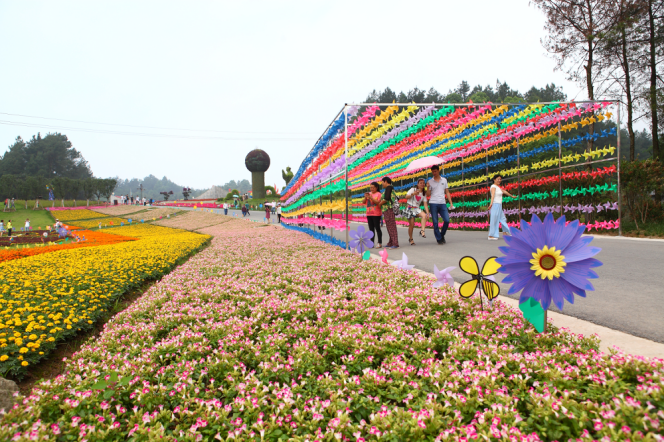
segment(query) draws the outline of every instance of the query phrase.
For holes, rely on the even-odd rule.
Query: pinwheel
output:
[[[496,257],[491,257],[487,259],[482,267],[481,272],[476,260],[469,256],[464,256],[459,263],[459,267],[465,272],[471,275],[472,279],[463,283],[459,288],[459,294],[464,298],[468,298],[474,295],[479,286],[480,292],[481,309],[483,309],[482,297],[481,295],[483,290],[490,302],[499,295],[500,289],[498,285],[495,281],[492,276],[496,274],[500,266],[496,261]]]
[[[372,248],[374,244],[371,240],[374,236],[374,232],[366,230],[364,226],[360,225],[356,231],[350,231],[350,236],[352,239],[349,244],[351,248],[357,250],[361,255],[366,250]]]
[[[434,263],[434,274],[437,280],[433,284],[433,288],[442,287],[447,284],[451,287],[454,287],[454,282],[453,278],[450,273],[453,270],[457,267],[448,267],[440,271]]]
[[[508,274],[502,282],[512,284],[507,294],[514,294],[522,290],[519,301],[521,303],[532,297],[539,301],[544,310],[548,309],[552,301],[559,309],[563,308],[565,302],[574,303],[574,293],[585,298],[587,290],[595,290],[588,279],[598,277],[592,268],[600,266],[601,262],[593,258],[601,249],[589,247],[588,243],[592,241],[593,237],[580,237],[587,227],[579,224],[578,220],[567,225],[564,215],[554,221],[553,215],[548,214],[543,223],[537,216],[533,216],[530,225],[522,220],[520,230],[514,229],[512,236],[506,236],[505,240],[508,245],[498,249],[506,256],[496,259],[500,266],[500,272]]]
[[[408,258],[406,254],[402,252],[402,259],[397,261],[393,261],[392,265],[398,268],[403,270],[408,271],[415,267],[414,265],[409,265],[408,262]]]
[[[379,253],[379,254],[381,257],[383,263],[388,264],[387,258],[388,258],[388,250],[383,248]]]

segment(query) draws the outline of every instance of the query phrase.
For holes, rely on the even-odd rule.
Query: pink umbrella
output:
[[[429,156],[420,158],[410,163],[404,171],[405,172],[421,170],[430,167],[434,165],[439,165],[443,163],[443,159],[435,156]]]

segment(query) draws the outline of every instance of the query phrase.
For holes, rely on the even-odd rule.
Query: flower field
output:
[[[136,217],[142,216],[151,218],[154,217],[165,216],[177,212],[177,209],[163,208],[156,209],[143,206],[120,205],[118,206],[111,206],[111,207],[95,209],[95,212],[108,216],[121,216],[140,213],[142,215],[136,215]]]
[[[0,374],[20,377],[30,365],[38,361],[54,349],[56,344],[81,329],[88,328],[107,311],[114,301],[128,290],[141,285],[144,281],[162,276],[172,268],[178,261],[194,252],[208,241],[209,236],[149,225],[109,229],[120,242],[94,247],[68,248],[0,263]],[[138,241],[127,241],[128,237],[138,238]]]
[[[195,230],[214,225],[227,222],[233,219],[233,217],[207,212],[200,211],[187,211],[185,213],[169,219],[163,219],[154,223],[163,226],[189,230]]]
[[[136,238],[121,235],[104,233],[99,231],[81,230],[77,230],[76,234],[85,238],[86,241],[52,245],[43,247],[25,248],[14,248],[7,250],[0,250],[0,263],[6,261],[58,251],[86,247],[94,247],[102,245],[108,245],[128,241],[136,240]]]
[[[100,214],[95,211],[87,209],[75,209],[73,210],[61,210],[56,213],[52,213],[53,217],[58,219],[64,222],[69,222],[90,219],[99,218]]]
[[[432,289],[432,279],[359,257],[295,232],[234,219],[202,230],[214,236],[212,245],[163,278],[123,312],[115,316],[96,340],[88,343],[66,363],[64,375],[39,384],[0,420],[0,440],[159,440],[170,441],[233,440],[355,441],[486,440],[496,441],[583,440],[660,440],[664,423],[663,361],[618,354],[600,354],[597,341],[555,329],[541,335],[516,311],[498,301],[491,312],[479,310],[479,299],[463,300],[450,288]],[[138,246],[143,240],[112,247]]]
[[[98,228],[100,221],[103,227],[119,226],[123,223],[128,223],[128,220],[124,218],[114,217],[107,217],[90,220],[85,220],[68,222],[73,226],[89,229]]]

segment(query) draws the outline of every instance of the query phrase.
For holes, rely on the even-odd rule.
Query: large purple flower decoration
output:
[[[512,236],[504,236],[508,246],[498,248],[505,256],[495,260],[501,265],[499,272],[508,274],[502,282],[513,283],[507,294],[514,294],[523,289],[518,303],[522,303],[531,297],[539,301],[544,310],[548,309],[552,301],[561,311],[565,301],[574,304],[574,293],[585,298],[587,290],[595,290],[588,279],[599,277],[592,269],[603,264],[593,257],[602,249],[588,246],[594,237],[580,237],[586,228],[576,220],[566,225],[565,217],[561,215],[556,222],[550,212],[542,222],[535,214],[531,220],[531,226],[522,219],[520,231],[514,228]]]
[[[349,244],[352,249],[356,249],[361,255],[364,251],[373,247],[374,245],[371,239],[373,238],[374,232],[366,230],[364,226],[360,225],[356,231],[350,231],[350,236],[352,239]]]

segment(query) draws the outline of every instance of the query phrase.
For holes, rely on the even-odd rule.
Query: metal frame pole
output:
[[[621,140],[620,142],[621,134],[621,130],[620,126],[621,120],[621,109],[620,102],[618,101],[616,102],[617,108],[617,179],[618,201],[618,215],[619,229],[618,236],[622,236],[622,202],[621,189],[620,166],[620,160],[621,162],[620,154]]]
[[[461,156],[461,187],[463,207],[463,218],[462,216],[463,224],[463,230],[465,231],[466,224],[465,223],[465,215],[466,211],[465,200],[465,194],[463,188],[465,187],[464,182],[464,160],[465,156]]]
[[[517,180],[518,190],[517,188],[518,194],[518,213],[519,221],[520,223],[522,218],[521,209],[521,187],[520,164],[520,145],[518,137],[516,141],[517,157]]]
[[[558,125],[558,133],[559,155],[558,169],[559,173],[559,197],[560,207],[559,216],[562,216],[563,212],[563,202],[562,179],[562,142],[561,127],[561,123],[559,120]]]
[[[345,209],[346,227],[345,231],[346,243],[346,250],[349,250],[349,213],[348,182],[348,115],[347,111],[348,109],[347,104],[343,108],[345,123],[344,148],[345,168],[345,172],[344,176],[345,182]]]

